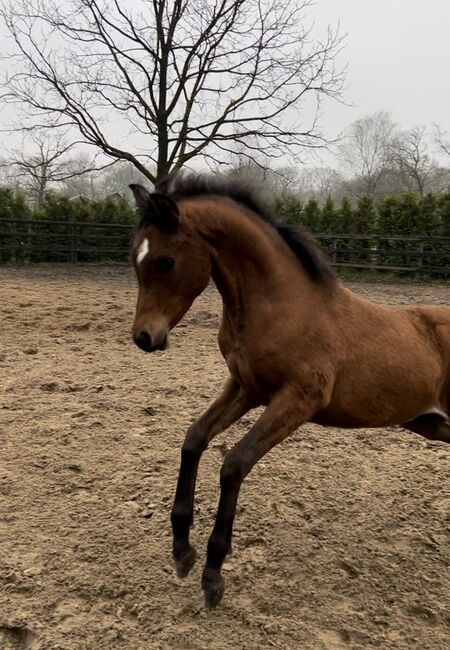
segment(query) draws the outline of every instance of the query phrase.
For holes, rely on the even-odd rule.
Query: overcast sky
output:
[[[334,137],[357,118],[385,109],[402,128],[409,128],[419,124],[430,125],[434,122],[450,132],[450,0],[317,0],[317,4],[307,12],[308,19],[315,18],[321,33],[328,23],[335,24],[340,21],[342,33],[347,33],[345,47],[341,57],[341,64],[348,63],[346,99],[349,105],[342,105],[335,102],[326,103],[323,108],[322,123],[325,131],[329,136]],[[5,123],[11,114],[9,108],[0,114]],[[332,158],[328,156],[323,156],[324,163],[330,164]]]
[[[324,126],[331,131],[337,131],[359,117],[380,110],[388,110],[394,119],[406,128],[419,124],[437,123],[450,131],[450,1],[446,0],[320,0],[314,10],[321,23],[341,21],[342,32],[348,33],[343,57],[348,63],[346,99],[355,107],[336,106],[328,107],[323,117]]]

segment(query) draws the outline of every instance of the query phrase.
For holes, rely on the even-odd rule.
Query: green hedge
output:
[[[85,261],[126,261],[133,226],[136,220],[135,210],[124,201],[110,198],[102,201],[91,201],[81,198],[71,199],[55,193],[48,193],[41,209],[28,208],[24,195],[0,186],[0,220],[11,219],[33,220],[32,226],[0,223],[0,262],[28,263],[32,262]],[[378,242],[360,236],[419,236],[450,237],[450,194],[429,194],[421,198],[413,194],[386,197],[375,204],[370,197],[362,197],[353,205],[346,197],[338,205],[330,198],[321,206],[313,199],[303,203],[295,197],[278,197],[275,201],[275,208],[280,217],[290,223],[301,223],[316,234],[359,235],[358,241],[340,240],[336,246],[331,239],[322,238],[321,243],[338,262],[387,264],[399,266],[413,266],[417,255],[417,242],[400,242],[388,239]],[[448,241],[443,240],[423,244],[425,266],[442,268],[450,266],[450,247]],[[72,248],[74,228],[76,232],[78,253],[74,255]],[[126,228],[114,228],[105,224],[123,224]],[[38,247],[45,247],[50,250],[39,252]],[[83,226],[74,226],[75,221]],[[48,221],[65,223],[43,223]]]
[[[450,237],[450,194],[429,194],[421,198],[414,194],[405,194],[397,196],[388,196],[376,203],[369,197],[361,197],[353,206],[346,197],[338,206],[329,197],[321,208],[313,198],[305,204],[293,197],[275,199],[277,212],[289,223],[302,223],[318,235],[372,235],[381,239],[338,240],[337,244],[330,239],[321,238],[321,244],[338,263],[354,263],[408,267],[414,267],[420,258],[420,247],[417,242],[397,241],[388,237],[411,236]],[[450,267],[450,242],[442,239],[421,244],[423,251],[422,261],[424,269],[429,268],[436,269],[433,274],[448,278],[448,271],[443,271],[441,275],[438,270]]]
[[[22,194],[0,187],[0,219],[13,219],[32,220],[33,223],[14,224],[0,223],[0,262],[26,263],[37,262],[60,262],[75,261],[88,262],[111,261],[126,261],[133,226],[136,220],[136,211],[124,201],[111,198],[100,201],[91,201],[81,198],[71,199],[55,193],[48,193],[41,208],[29,209]],[[80,250],[76,255],[73,251],[74,231],[76,235],[76,247]],[[124,228],[112,228],[111,224],[128,226]],[[76,223],[83,225],[78,226],[72,225]]]
[[[337,206],[329,197],[322,207],[313,199],[304,204],[295,197],[277,198],[274,204],[278,214],[288,222],[303,224],[315,233],[353,234],[414,235],[450,236],[450,194],[433,195],[429,194],[421,198],[413,194],[387,197],[375,204],[369,197],[361,197],[355,206],[346,198]],[[101,201],[90,201],[80,198],[72,199],[53,193],[47,193],[42,208],[34,210],[28,207],[23,195],[10,189],[0,187],[0,219],[23,219],[133,225],[136,219],[135,210],[124,201],[109,199]]]
[[[313,198],[305,204],[293,197],[277,198],[275,204],[277,212],[286,220],[292,223],[302,223],[315,233],[350,234],[373,234],[403,236],[450,236],[450,194],[429,194],[421,198],[414,194],[404,194],[396,196],[388,196],[376,203],[369,197],[361,197],[354,206],[346,197],[338,206],[329,197],[321,208]]]

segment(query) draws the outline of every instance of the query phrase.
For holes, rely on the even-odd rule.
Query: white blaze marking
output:
[[[144,238],[137,252],[136,259],[138,264],[140,264],[144,259],[148,253],[149,251],[149,242],[147,238]]]

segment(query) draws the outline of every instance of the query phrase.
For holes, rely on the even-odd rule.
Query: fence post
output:
[[[424,247],[425,243],[422,241],[420,241],[419,244],[419,252],[420,254],[418,258],[417,265],[420,270],[423,266],[423,261]]]
[[[71,263],[76,264],[78,260],[78,223],[76,222],[72,222],[72,228],[71,251]]]
[[[32,226],[30,221],[29,223],[25,224],[25,233],[24,237],[25,245],[24,259],[24,263],[30,264],[32,259],[33,253],[33,243],[34,243],[33,239]]]
[[[332,256],[332,263],[335,264],[336,264],[337,260],[337,237],[334,237],[333,241]]]
[[[415,276],[417,277],[419,276],[423,266],[423,262],[424,250],[425,242],[423,241],[419,241],[419,253],[421,253],[417,256],[416,271]]]

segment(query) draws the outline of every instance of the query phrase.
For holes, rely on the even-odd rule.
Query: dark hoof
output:
[[[174,560],[177,576],[182,579],[188,575],[195,563],[197,555],[195,549],[191,546],[187,552],[182,556],[178,558],[174,558]]]
[[[202,580],[202,587],[204,591],[205,601],[205,605],[208,609],[212,609],[218,606],[222,599],[224,594],[224,580],[221,575],[209,576],[204,573]]]

